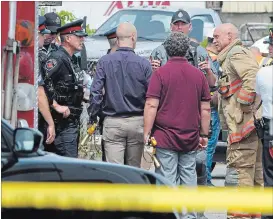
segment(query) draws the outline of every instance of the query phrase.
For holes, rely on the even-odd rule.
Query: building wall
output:
[[[273,16],[273,12],[271,13],[226,13],[220,12],[219,14],[222,20],[222,22],[227,23],[232,23],[238,27],[243,24],[248,22],[249,23],[271,23],[271,21],[270,17]]]
[[[223,1],[222,10],[220,10],[224,13],[273,13],[273,2],[271,1],[255,1],[257,2],[251,1],[247,2],[243,1],[238,2],[232,1]]]

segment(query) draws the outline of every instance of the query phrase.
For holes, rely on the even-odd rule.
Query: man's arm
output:
[[[202,75],[203,79],[202,85],[201,100],[201,120],[200,135],[209,135],[210,121],[211,108],[210,103],[211,98],[210,93],[208,83],[204,75]]]
[[[206,101],[202,101],[201,104],[201,122],[200,135],[207,135],[209,134],[210,122],[210,117],[211,111],[210,102]]]
[[[217,71],[210,57],[209,56],[207,51],[202,46],[198,46],[197,49],[197,55],[199,60],[199,57],[202,57],[206,60],[203,62],[199,63],[199,68],[202,70],[206,71],[206,76],[209,86],[215,86],[216,80]]]
[[[103,99],[103,90],[105,83],[106,76],[104,71],[103,64],[101,60],[99,60],[97,64],[95,77],[91,86],[91,92],[90,105],[88,109],[88,112],[91,120],[98,115]]]
[[[147,98],[146,101],[144,111],[144,142],[146,143],[147,138],[153,127],[154,122],[156,117],[157,111],[159,104],[159,99],[155,98]]]
[[[252,105],[254,102],[256,94],[255,92],[256,82],[256,75],[259,69],[259,67],[257,63],[253,58],[253,56],[249,54],[245,51],[244,50],[240,50],[235,52],[235,53],[231,55],[230,60],[231,67],[238,75],[242,81],[242,86],[238,93],[237,100],[241,105],[242,107],[246,107]]]
[[[46,122],[47,122],[48,126],[48,133],[47,140],[46,138],[47,143],[51,143],[54,141],[55,137],[55,127],[53,119],[50,111],[47,97],[45,93],[44,88],[43,86],[39,86],[38,89],[38,104],[39,110]]]
[[[158,71],[157,71],[152,74],[148,89],[146,96],[146,101],[144,109],[144,142],[146,143],[147,138],[153,127],[154,122],[156,117],[157,111],[159,105],[159,101],[161,93],[162,85]]]

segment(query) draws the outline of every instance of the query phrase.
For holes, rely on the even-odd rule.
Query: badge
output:
[[[181,12],[179,12],[178,15],[179,18],[182,18],[183,17],[183,13]]]
[[[60,18],[58,16],[55,21],[57,23],[55,24],[60,24]]]
[[[45,67],[47,71],[51,71],[53,68],[57,66],[57,61],[54,59],[50,59],[46,62]]]

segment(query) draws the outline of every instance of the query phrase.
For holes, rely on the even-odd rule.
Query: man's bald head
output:
[[[137,39],[137,32],[136,28],[133,24],[125,22],[126,23],[121,23],[117,28],[116,34],[117,36],[119,47],[128,47],[135,48],[135,44]]]
[[[221,51],[235,40],[239,38],[239,33],[238,28],[234,25],[230,23],[225,23],[216,27],[213,34],[214,40],[215,41],[213,41],[216,47],[219,52]]]

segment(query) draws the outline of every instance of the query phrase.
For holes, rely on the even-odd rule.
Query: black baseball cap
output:
[[[172,25],[173,24],[178,21],[182,21],[183,23],[187,23],[187,24],[191,23],[191,20],[189,14],[185,11],[181,9],[177,11],[173,14],[171,21]]]
[[[49,30],[54,34],[58,33],[57,32],[57,28],[61,27],[61,20],[58,14],[57,14],[53,12],[49,12],[51,13],[47,13],[43,16],[47,19],[46,20],[45,24],[48,30]]]

